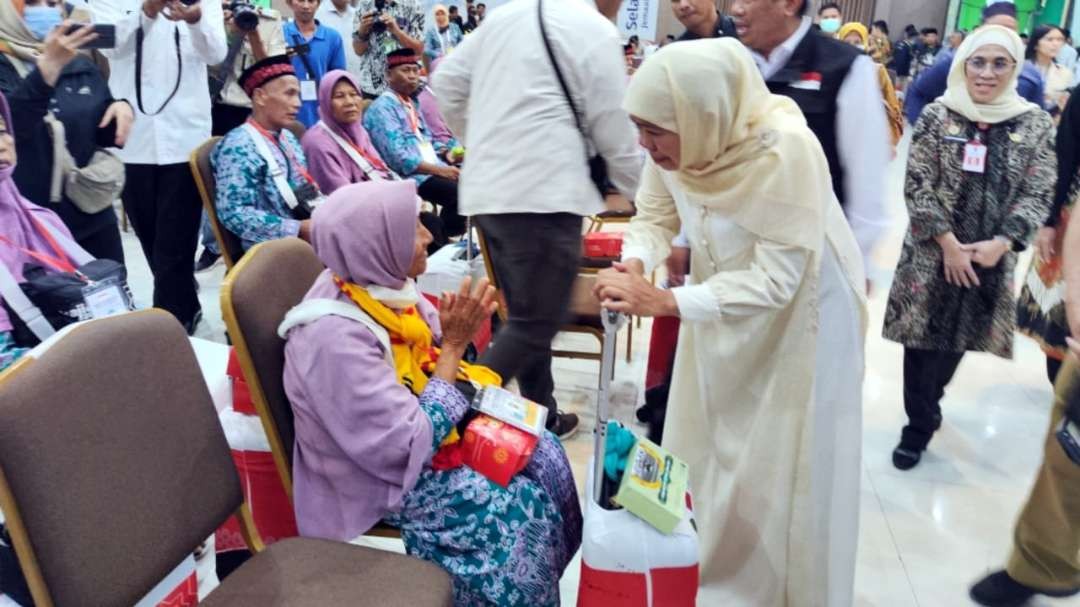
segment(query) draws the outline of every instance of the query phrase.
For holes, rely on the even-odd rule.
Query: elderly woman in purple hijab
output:
[[[337,190],[313,216],[313,246],[327,268],[279,329],[287,337],[284,383],[295,413],[294,502],[301,535],[340,540],[354,539],[382,520],[399,528],[408,553],[437,563],[452,574],[456,605],[558,605],[558,580],[580,544],[582,519],[576,489],[565,453],[553,435],[544,435],[527,467],[504,489],[468,467],[431,466],[433,456],[470,407],[467,399],[453,384],[465,345],[490,309],[493,294],[486,284],[470,295],[467,284],[459,294],[445,296],[438,312],[417,293],[412,279],[425,270],[430,233],[418,222],[416,184],[409,180],[354,184]],[[400,378],[399,340],[354,294],[357,289],[398,316],[419,315],[426,333],[443,348],[434,371],[421,390]]]
[[[308,168],[323,193],[329,195],[343,186],[364,181],[397,180],[397,176],[388,168],[371,142],[367,132],[362,125],[362,98],[359,87],[354,77],[346,70],[334,70],[327,73],[320,82],[318,96],[320,121],[306,132],[301,142],[308,164]]]
[[[58,215],[27,200],[21,195],[12,177],[17,163],[16,149],[11,127],[11,113],[6,98],[0,93],[0,262],[18,284],[24,280],[23,270],[27,264],[39,265],[50,271],[49,267],[41,263],[33,254],[56,255],[37,224],[46,225],[73,241],[73,237]],[[10,366],[28,350],[15,342],[13,321],[6,306],[0,306],[0,370]],[[4,300],[0,294],[0,304]]]

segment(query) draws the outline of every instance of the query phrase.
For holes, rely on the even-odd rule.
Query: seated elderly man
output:
[[[392,170],[404,177],[416,180],[420,197],[439,206],[444,229],[448,236],[462,235],[465,230],[465,221],[458,213],[458,182],[460,171],[454,164],[461,162],[454,151],[458,146],[456,139],[436,140],[420,108],[418,97],[421,82],[419,56],[410,49],[399,49],[388,54],[388,89],[373,102],[364,114],[363,124],[380,155]]]
[[[239,83],[252,101],[252,114],[245,123],[229,132],[215,148],[211,157],[216,183],[216,204],[219,220],[225,228],[240,238],[245,250],[260,242],[294,236],[310,241],[310,213],[324,198],[307,170],[305,157],[300,142],[286,127],[294,122],[301,106],[300,84],[288,56],[281,55],[267,58],[252,65],[242,73]]]

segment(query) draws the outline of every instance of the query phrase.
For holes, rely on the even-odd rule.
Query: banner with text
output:
[[[616,22],[619,29],[625,39],[636,34],[641,42],[650,41],[655,41],[657,34],[659,0],[624,0],[620,8]]]

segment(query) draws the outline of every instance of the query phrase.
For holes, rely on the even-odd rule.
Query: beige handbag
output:
[[[97,148],[86,167],[78,168],[67,147],[64,126],[50,111],[45,118],[51,133],[54,150],[53,169],[50,193],[50,203],[57,204],[65,193],[75,206],[84,213],[94,214],[112,207],[115,200],[119,198],[124,186],[125,174],[124,164],[117,156],[104,149]]]

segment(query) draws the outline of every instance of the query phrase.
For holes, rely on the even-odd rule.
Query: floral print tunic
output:
[[[419,185],[428,179],[430,175],[415,173],[423,160],[419,147],[420,141],[412,129],[405,109],[393,91],[386,91],[364,111],[363,124],[380,156],[393,171],[405,177],[412,177]],[[452,138],[447,141],[435,141],[421,111],[419,100],[413,99],[420,131],[420,136],[431,145],[440,157],[440,163],[444,164],[441,158],[444,152],[457,146],[458,142]]]
[[[402,511],[384,519],[400,528],[408,554],[439,564],[452,575],[455,606],[502,605],[550,606],[559,604],[559,579],[580,545],[582,525],[580,505],[565,452],[555,436],[546,432],[527,466],[505,489],[466,466],[441,471],[425,468],[414,487],[405,497]],[[463,416],[469,402],[454,386],[433,378],[420,397],[420,406],[433,423],[433,453],[454,425],[452,420]]]
[[[219,221],[231,232],[241,239],[245,250],[260,242],[299,235],[300,221],[293,219],[290,211],[273,180],[267,163],[259,153],[247,129],[240,127],[229,132],[213,150],[211,158],[216,184],[216,204]],[[306,181],[302,172],[307,164],[300,143],[290,131],[283,129],[278,135],[278,145],[267,144],[281,168],[288,167],[288,181],[295,189]],[[290,158],[286,158],[283,148],[289,151]]]
[[[982,141],[988,147],[984,174],[962,171],[965,145],[976,138],[978,126],[936,102],[927,106],[914,129],[906,178],[905,193],[910,222],[886,310],[884,337],[910,348],[947,352],[982,351],[1011,359],[1016,319],[1013,279],[1016,258],[1049,214],[1056,176],[1053,122],[1047,113],[1036,109],[981,132]],[[969,289],[948,284],[944,276],[942,251],[934,238],[950,231],[964,244],[1006,237],[1013,243],[1013,251],[1006,253],[996,267],[986,268],[973,264],[981,285]]]

